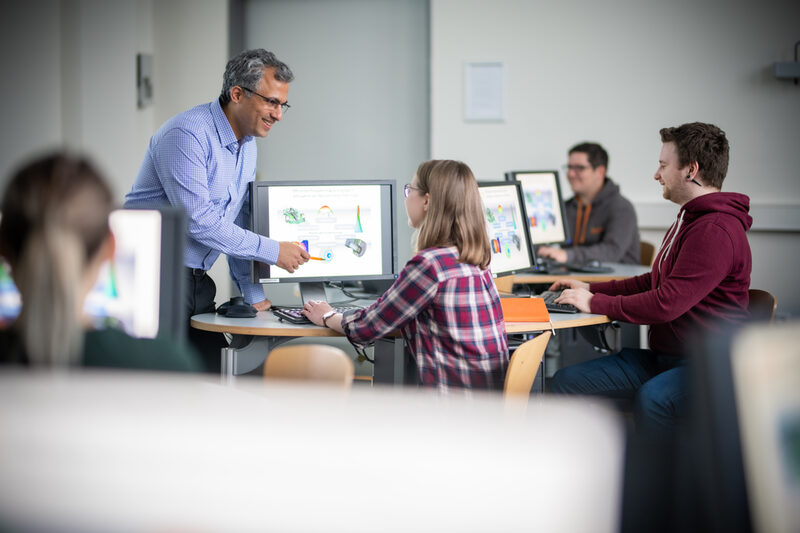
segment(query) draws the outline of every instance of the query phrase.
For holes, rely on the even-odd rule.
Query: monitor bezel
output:
[[[101,284],[100,274],[119,260],[115,249],[115,257],[103,262],[93,285],[83,297],[81,304],[83,311],[88,314],[95,328],[113,327],[121,330],[132,337],[144,339],[157,338],[169,338],[178,343],[185,342],[188,330],[185,303],[186,281],[184,275],[184,258],[186,238],[186,216],[183,209],[168,206],[148,207],[120,207],[112,210],[108,218],[108,227],[118,246],[123,238],[120,234],[113,231],[111,219],[116,213],[137,212],[159,213],[160,243],[158,253],[158,304],[157,308],[158,324],[154,336],[137,334],[126,327],[123,319],[113,313],[93,315],[87,309],[87,301]],[[15,319],[19,310],[2,302],[0,306],[3,310],[0,314],[0,328],[7,321]],[[125,298],[130,304],[140,306],[141,299],[132,293]],[[18,289],[14,286],[12,276],[12,287],[8,288],[18,295]],[[142,237],[138,234],[139,243]]]
[[[534,273],[537,269],[536,255],[531,239],[530,224],[524,224],[524,236],[530,267],[518,268],[496,272],[489,267],[494,278],[524,273]],[[503,181],[499,180],[478,180],[478,188],[514,185],[517,195],[517,200],[520,206],[521,213],[525,221],[529,220],[523,196],[520,182],[516,180],[507,180]]]
[[[147,207],[120,207],[113,212],[138,211],[158,212],[161,220],[160,228],[161,236],[161,244],[159,252],[159,314],[156,338],[168,337],[180,343],[185,342],[187,330],[187,321],[185,303],[185,280],[183,275],[186,238],[187,218],[183,209],[169,206]]]
[[[298,276],[277,278],[259,275],[258,268],[265,268],[269,275],[271,265],[257,261],[251,261],[251,282],[269,285],[279,283],[319,283],[333,281],[351,281],[396,280],[399,274],[398,261],[397,225],[396,221],[397,211],[397,182],[393,180],[321,179],[317,180],[297,180],[255,181],[250,184],[250,230],[265,237],[269,226],[267,212],[262,213],[256,201],[259,196],[261,189],[283,186],[336,186],[369,185],[388,186],[389,214],[390,227],[389,232],[391,242],[389,246],[391,256],[391,272],[373,275],[308,276],[304,277]]]
[[[535,233],[534,229],[530,227],[530,219],[528,217],[532,247],[543,245],[551,245],[555,244],[562,245],[568,245],[571,243],[569,222],[567,221],[564,200],[560,185],[560,176],[558,170],[515,170],[504,173],[506,181],[517,181],[522,184],[524,182],[516,177],[521,174],[551,174],[555,176],[555,182],[561,218],[561,223],[564,236],[564,240],[545,241],[537,242],[534,237]],[[527,205],[523,195],[521,198],[527,214]]]

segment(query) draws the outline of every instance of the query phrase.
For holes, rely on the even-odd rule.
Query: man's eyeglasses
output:
[[[279,106],[282,110],[282,113],[286,113],[291,106],[286,102],[281,103],[279,100],[272,98],[264,96],[253,90],[246,87],[240,87],[244,90],[258,96],[266,102],[271,109],[276,110]]]
[[[591,168],[590,166],[582,165],[565,165],[565,168],[569,171],[582,172],[587,169]]]
[[[421,189],[417,187],[415,187],[410,184],[405,184],[403,188],[403,190],[405,198],[408,198],[412,189],[414,190],[421,191]]]

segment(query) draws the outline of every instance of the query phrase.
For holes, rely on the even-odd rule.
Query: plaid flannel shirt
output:
[[[418,366],[420,379],[423,385],[436,387],[444,393],[450,388],[467,389],[502,389],[509,360],[509,354],[500,300],[489,270],[458,262],[457,247],[427,249],[420,252],[406,264],[395,283],[372,305],[365,309],[349,312],[344,316],[342,325],[349,340],[357,345],[366,345],[398,328]]]

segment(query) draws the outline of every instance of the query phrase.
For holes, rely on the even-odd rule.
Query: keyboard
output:
[[[545,306],[549,312],[564,313],[578,313],[579,311],[574,305],[570,304],[555,303],[555,300],[561,295],[561,291],[547,291],[535,296],[544,300]]]
[[[280,307],[278,308],[273,308],[272,313],[282,321],[287,321],[294,324],[310,324],[311,322],[306,316],[301,313],[303,307]],[[346,305],[342,306],[332,306],[333,310],[340,314],[351,310],[363,309],[359,306]]]

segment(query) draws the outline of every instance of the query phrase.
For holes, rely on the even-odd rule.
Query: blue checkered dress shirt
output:
[[[275,264],[278,258],[279,243],[247,230],[250,212],[248,184],[255,179],[257,147],[253,137],[249,135],[238,142],[218,100],[193,108],[168,120],[152,137],[136,180],[125,200],[125,207],[153,207],[170,205],[184,208],[188,219],[188,239],[183,263],[188,267],[209,270],[221,252],[228,256],[231,275],[248,303],[257,303],[264,299],[263,286],[250,282],[250,259]]]

